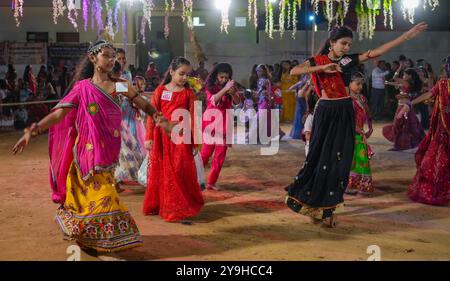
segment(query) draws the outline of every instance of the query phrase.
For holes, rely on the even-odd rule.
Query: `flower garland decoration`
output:
[[[143,17],[148,25],[149,29],[150,31],[151,29],[151,21],[152,11],[154,7],[154,5],[153,0],[141,0],[143,5]],[[144,38],[145,36],[145,24],[141,25],[141,34]]]
[[[380,3],[379,1],[370,0],[366,0],[365,5],[364,4],[364,0],[360,0],[356,6],[355,10],[357,15],[358,23],[357,27],[357,31],[359,35],[359,40],[366,38],[373,39],[374,33],[376,26],[376,17],[379,13]]]
[[[315,14],[318,15],[319,13],[319,4],[320,0],[311,0],[311,4],[313,8]]]
[[[120,4],[119,2],[114,5],[114,20],[115,32],[118,33],[119,31],[119,8]]]
[[[221,0],[225,3],[223,3],[223,8],[221,11],[221,27],[220,25],[221,32],[224,32],[228,34],[228,26],[230,25],[229,18],[229,9],[231,2],[231,0]]]
[[[95,18],[95,21],[97,25],[98,29],[98,34],[100,34],[102,33],[104,28],[103,24],[102,11],[102,6],[100,0],[95,0],[94,7],[95,5],[95,13],[93,13]]]
[[[392,4],[392,0],[384,0],[383,6],[384,22],[384,26],[387,28],[389,24],[389,27],[392,31],[393,27],[393,15]]]
[[[112,41],[114,39],[115,33],[113,26],[113,19],[114,21],[113,14],[113,10],[108,1],[105,2],[105,4],[107,13],[107,17],[106,19],[107,21],[106,26],[106,30],[107,34],[111,37]]]
[[[282,38],[284,34],[285,30],[285,26],[286,14],[287,1],[285,0],[280,0],[279,5],[280,14],[279,19],[279,27],[280,37]]]
[[[88,0],[83,0],[82,3],[82,10],[84,25],[84,31],[87,31],[88,23],[89,4]]]
[[[121,11],[122,15],[122,27],[124,47],[128,46],[127,45],[128,38],[127,27],[127,11],[128,10],[124,9]]]
[[[193,0],[182,0],[182,4],[183,8],[182,18],[183,22],[186,22],[188,28],[191,30],[193,29],[192,11],[193,9]]]
[[[57,21],[59,16],[63,16],[64,12],[66,8],[62,0],[53,0],[52,3],[53,16],[53,20],[54,24],[57,24]]]
[[[166,39],[168,38],[170,34],[169,19],[169,12],[171,8],[170,4],[169,4],[168,0],[165,0],[165,9],[164,26],[164,36]],[[174,9],[174,1],[172,0],[172,9]]]
[[[295,39],[296,31],[297,33],[297,6],[299,11],[300,9],[301,11],[302,1],[303,0],[293,0],[293,2],[291,6],[292,12],[292,38]]]
[[[402,7],[403,16],[405,20],[409,20],[412,24],[414,23],[415,11],[415,7],[409,5],[405,2],[403,2]],[[431,8],[433,12],[439,4],[439,0],[423,0],[423,7],[425,10],[428,4]]]
[[[257,11],[257,0],[248,0],[248,19],[249,21],[253,21],[254,26],[256,29],[258,24]]]
[[[268,35],[270,39],[273,39],[273,34],[274,22],[273,15],[274,9],[273,5],[269,0],[265,0],[266,21],[265,26],[265,31]]]
[[[78,14],[75,3],[75,0],[67,0],[67,4],[68,14],[67,16],[69,20],[76,30],[78,31],[78,26],[77,22]]]
[[[13,0],[12,3],[12,8],[14,12],[14,17],[16,22],[16,26],[19,27],[21,22],[21,18],[23,18],[23,10],[24,0]]]

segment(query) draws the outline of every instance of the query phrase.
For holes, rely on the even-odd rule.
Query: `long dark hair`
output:
[[[170,74],[170,70],[175,71],[184,65],[190,66],[191,65],[190,61],[183,57],[175,57],[171,62],[168,69],[165,74],[164,78],[161,83],[160,85],[166,85],[170,83],[172,79],[172,77]],[[185,87],[188,87],[188,83],[186,83]]]
[[[407,68],[404,72],[409,75],[411,76],[411,81],[408,81],[411,87],[411,93],[416,94],[420,93],[422,89],[423,83],[415,69],[411,68]]]
[[[251,75],[249,79],[249,84],[251,85],[249,85],[251,89],[256,89],[257,87],[257,82],[258,78],[257,76],[256,69],[258,65],[256,64],[255,64],[252,69]]]
[[[90,61],[89,56],[91,55],[95,56],[102,51],[103,48],[113,48],[112,45],[105,45],[106,41],[102,40],[100,40],[96,42],[89,48],[88,53],[87,53],[76,67],[74,76],[69,86],[66,90],[64,94],[69,92],[72,89],[76,82],[93,77],[94,73],[94,64]],[[106,46],[99,48],[95,48],[100,45],[104,45]],[[93,50],[95,51],[90,51]]]
[[[206,80],[206,88],[211,92],[217,80],[217,77],[219,73],[225,73],[229,74],[230,81],[232,78],[233,72],[232,67],[230,64],[226,63],[220,63],[216,65],[212,71],[208,76]]]
[[[263,74],[264,78],[269,79],[270,81],[271,77],[271,76],[268,69],[266,65],[262,64],[261,64],[257,66],[255,70],[256,70],[256,75],[257,73],[257,69],[259,68],[263,69]],[[258,78],[259,80],[259,77]]]
[[[330,51],[331,46],[331,42],[335,42],[340,39],[348,37],[353,39],[353,33],[351,29],[349,27],[345,26],[340,26],[342,27],[336,27],[330,31],[328,39],[325,41],[319,50],[317,54],[320,55],[327,55]]]
[[[23,76],[23,80],[27,82],[29,82],[29,78],[28,74],[29,74],[31,67],[31,65],[27,65],[25,68]]]

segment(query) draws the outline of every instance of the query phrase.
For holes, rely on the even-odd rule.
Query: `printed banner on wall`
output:
[[[41,64],[45,65],[47,62],[47,47],[46,43],[8,43],[8,63],[15,64],[24,64],[22,65],[31,64]]]

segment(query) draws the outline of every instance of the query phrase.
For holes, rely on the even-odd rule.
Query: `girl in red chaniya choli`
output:
[[[181,221],[198,214],[204,203],[200,187],[198,183],[194,155],[198,152],[193,143],[193,133],[191,133],[190,142],[184,142],[182,134],[172,137],[163,132],[159,127],[154,127],[152,119],[148,119],[147,129],[153,133],[148,137],[152,146],[151,153],[151,172],[148,177],[143,209],[144,215],[160,215],[165,221]],[[172,62],[163,84],[156,89],[151,103],[169,121],[176,110],[178,114],[181,109],[188,110],[190,114],[190,130],[193,132],[193,119],[195,95],[192,90],[187,87],[187,76],[191,70],[190,62],[183,58],[176,58]]]
[[[413,105],[424,101],[434,96],[435,102],[429,131],[424,139],[420,144],[415,156],[417,171],[412,184],[409,187],[407,195],[411,200],[426,204],[442,206],[448,206],[450,199],[450,102],[450,95],[449,88],[450,80],[447,78],[439,81],[432,90],[432,91],[421,96],[412,102]],[[447,66],[448,75],[450,73],[450,57]]]
[[[352,74],[350,86],[350,96],[352,97],[356,120],[356,125],[355,148],[353,158],[352,166],[349,179],[349,183],[346,192],[348,194],[355,194],[359,193],[373,192],[374,188],[372,182],[372,177],[370,165],[370,160],[373,155],[372,149],[367,142],[367,140],[371,135],[373,133],[372,122],[367,100],[361,93],[364,81],[364,77],[362,73],[357,72]],[[364,124],[367,122],[369,130],[365,133],[364,129]]]

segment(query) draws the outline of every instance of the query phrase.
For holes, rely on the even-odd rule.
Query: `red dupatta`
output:
[[[430,129],[434,133],[438,126],[439,118],[442,124],[448,133],[449,132],[450,126],[450,94],[449,90],[450,86],[450,79],[441,79],[432,90],[433,94],[436,98],[433,112],[431,120],[431,124]]]
[[[348,95],[344,81],[341,73],[337,72],[335,73],[312,73],[312,77],[315,89],[318,96],[321,97],[322,95],[322,88],[326,93],[329,98],[340,98],[347,97]],[[313,57],[315,65],[318,66],[333,63],[327,55],[320,55]]]

